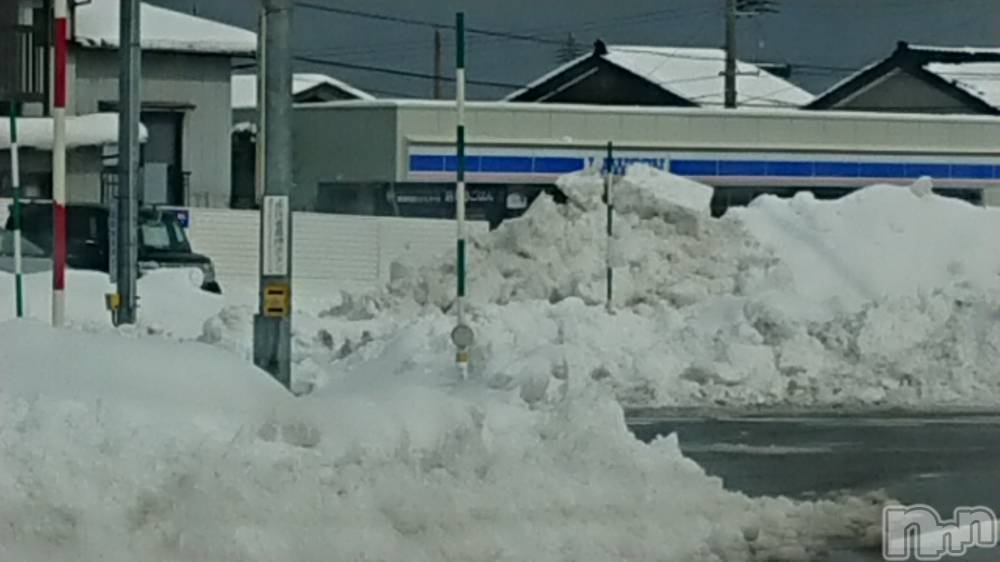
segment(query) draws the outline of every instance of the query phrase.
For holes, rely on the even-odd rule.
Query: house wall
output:
[[[187,201],[194,206],[225,207],[229,205],[231,182],[231,110],[230,57],[192,54],[145,52],[142,64],[142,97],[144,103],[184,105],[182,165],[191,174]],[[117,53],[113,51],[75,48],[71,69],[74,97],[70,101],[72,110],[77,114],[97,112],[102,102],[116,102],[118,98],[118,66]]]
[[[839,110],[912,112],[938,114],[977,114],[982,112],[972,107],[950,92],[934,87],[923,80],[905,71],[897,69],[856,94],[840,102],[834,107]]]
[[[102,170],[101,149],[97,147],[78,147],[67,152],[67,201],[73,203],[101,202],[101,174]],[[50,198],[51,184],[52,154],[46,151],[30,150],[22,149],[19,153],[20,170],[26,197],[35,197]],[[10,176],[10,150],[1,150],[0,155],[0,176],[3,185],[2,196],[9,196]],[[44,189],[46,193],[39,193],[38,188]]]

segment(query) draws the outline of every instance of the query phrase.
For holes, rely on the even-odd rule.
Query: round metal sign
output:
[[[460,324],[455,327],[451,333],[451,339],[456,346],[460,348],[468,348],[473,345],[475,337],[472,328],[464,324]]]

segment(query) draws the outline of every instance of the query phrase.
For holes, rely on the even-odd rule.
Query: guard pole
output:
[[[264,132],[266,141],[264,147],[266,160],[264,194],[261,202],[259,311],[254,320],[254,364],[269,373],[286,388],[291,389],[291,380],[292,218],[289,196],[293,181],[292,162],[292,63],[290,46],[293,0],[264,0],[265,61]]]
[[[116,207],[116,219],[115,261],[116,271],[112,272],[115,277],[117,291],[116,308],[113,312],[113,320],[116,325],[133,324],[137,321],[137,275],[138,271],[137,236],[138,192],[140,165],[140,148],[139,144],[141,95],[140,90],[141,63],[140,24],[140,0],[121,0],[120,23],[119,132],[118,184],[113,203]]]
[[[465,175],[466,169],[465,146],[466,139],[465,120],[466,83],[465,70],[465,20],[463,11],[456,14],[456,99],[457,120],[456,137],[456,198],[457,250],[456,262],[457,284],[457,297],[456,301],[457,325],[452,334],[452,339],[457,348],[456,363],[463,378],[467,377],[469,364],[469,349],[472,344],[472,332],[465,319],[466,275],[466,230],[465,226],[466,196]]]
[[[612,183],[614,166],[613,153],[613,144],[610,140],[607,144],[607,151],[605,163],[604,184],[604,197],[606,204],[607,214],[606,225],[607,233],[606,256],[606,304],[607,312],[612,312],[613,286],[612,250],[613,244],[613,217],[614,207],[612,197]]]
[[[24,314],[23,293],[23,267],[21,229],[21,196],[18,137],[17,130],[17,103],[12,99],[10,103],[11,170],[13,199],[13,228],[15,272],[15,309],[17,318],[23,318]]]
[[[68,16],[67,0],[54,0],[54,69],[53,92],[53,120],[54,128],[53,155],[53,269],[52,326],[63,327],[65,322],[66,225],[66,110],[67,100]]]

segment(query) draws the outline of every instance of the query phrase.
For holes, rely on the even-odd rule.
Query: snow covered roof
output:
[[[360,100],[375,100],[374,96],[356,88],[342,81],[327,75],[319,74],[302,73],[294,75],[293,80],[292,93],[294,97],[304,94],[317,87],[328,86],[340,90],[348,97]],[[240,74],[232,76],[232,109],[252,109],[257,107],[257,83],[255,74]]]
[[[203,18],[143,3],[141,7],[141,43],[144,50],[252,56],[256,53],[257,38],[254,32]],[[100,48],[117,48],[119,44],[119,0],[93,0],[75,7],[75,42],[82,46]]]
[[[118,139],[118,113],[97,113],[67,117],[67,148],[74,148],[88,146],[100,146],[116,144]],[[17,122],[19,147],[43,150],[51,150],[53,146],[53,119],[49,117],[42,118],[20,118]],[[10,126],[8,119],[0,120],[0,150],[10,149],[11,144]],[[140,124],[140,141],[145,142],[148,136],[146,128]]]
[[[924,66],[925,70],[940,77],[973,96],[980,99],[991,106],[1000,109],[1000,62],[971,62],[954,64],[948,63],[930,63]]]
[[[957,88],[962,96],[971,96],[970,103],[985,112],[1000,111],[1000,48],[986,47],[949,47],[922,45],[911,45],[905,42],[899,42],[896,49],[889,57],[875,61],[835,84],[816,97],[808,108],[825,109],[838,107],[853,95],[894,71],[902,70],[920,77],[929,74]]]
[[[607,54],[592,53],[582,56],[559,67],[506,98],[512,100],[592,57],[598,56],[619,67],[651,82],[671,93],[701,106],[722,106],[724,101],[724,83],[725,55],[724,50],[712,48],[698,48],[612,45],[606,47]],[[799,107],[811,101],[813,96],[805,90],[750,63],[738,61],[737,69],[738,101],[740,105],[755,107]]]

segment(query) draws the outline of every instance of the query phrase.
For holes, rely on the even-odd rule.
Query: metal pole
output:
[[[23,318],[24,314],[23,299],[23,274],[21,228],[21,195],[19,157],[19,149],[17,129],[17,103],[12,99],[10,103],[10,128],[11,150],[11,169],[13,200],[13,227],[15,271],[15,309],[17,318]]]
[[[434,72],[433,95],[433,99],[443,99],[443,57],[442,36],[439,29],[435,29],[434,34]]]
[[[736,0],[726,0],[725,12],[726,23],[725,52],[725,99],[724,104],[726,108],[737,108],[737,88],[736,81],[737,73],[736,52],[737,48],[736,41],[736,28],[737,6]]]
[[[465,20],[463,11],[456,14],[456,102],[457,116],[456,139],[457,158],[456,167],[456,199],[457,251],[456,267],[457,277],[457,298],[456,302],[457,324],[452,333],[452,339],[457,348],[456,362],[463,378],[467,377],[469,364],[469,351],[473,341],[473,332],[466,323],[465,314],[466,280],[466,245],[465,218],[466,204],[465,181],[466,162],[465,157],[465,98],[466,94],[465,67]]]
[[[54,63],[53,121],[54,127],[53,150],[53,285],[52,306],[52,324],[58,328],[65,325],[65,280],[66,258],[66,124],[68,44],[67,0],[55,0],[54,9],[55,20],[54,25]]]
[[[116,223],[117,229],[115,274],[118,297],[117,308],[113,317],[116,324],[134,324],[137,319],[137,293],[136,280],[138,267],[137,258],[137,196],[140,166],[139,127],[141,97],[140,88],[141,66],[140,23],[140,0],[120,0],[120,66],[119,89],[119,152],[117,192],[113,202],[117,209]]]
[[[613,282],[612,254],[613,236],[613,211],[614,209],[611,190],[613,169],[613,144],[610,140],[607,144],[607,152],[604,179],[604,198],[606,203],[607,213],[606,227],[607,231],[606,262],[606,306],[608,313],[612,312]]]
[[[291,389],[291,327],[292,265],[291,253],[292,219],[289,196],[293,181],[292,164],[292,80],[290,43],[293,0],[264,0],[266,27],[265,57],[266,61],[265,87],[266,185],[261,207],[260,282],[259,312],[254,318],[254,363],[266,371],[287,388]]]

